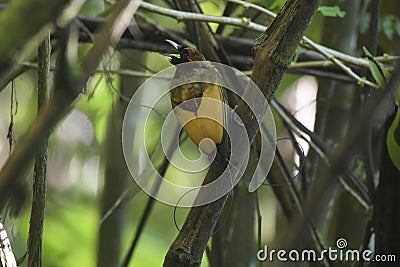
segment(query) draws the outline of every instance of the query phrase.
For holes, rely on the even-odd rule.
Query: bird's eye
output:
[[[190,53],[188,52],[190,51],[185,49],[183,52],[183,56],[186,57],[188,57]]]

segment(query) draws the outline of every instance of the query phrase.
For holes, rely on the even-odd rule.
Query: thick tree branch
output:
[[[311,19],[320,3],[320,0],[288,0],[278,16],[271,25],[260,37],[256,42],[254,50],[255,62],[252,77],[253,81],[257,84],[268,101],[272,98],[293,58],[298,45],[303,35],[310,23]],[[200,266],[201,260],[209,238],[213,233],[214,229],[225,203],[227,196],[226,196],[214,202],[204,206],[192,208],[187,218],[181,231],[168,252],[165,259],[164,266],[168,267],[172,266],[176,267],[181,266]],[[258,130],[257,118],[251,112],[245,103],[242,100],[239,104],[237,111],[245,125],[251,142],[257,134]],[[224,169],[224,165],[213,162],[209,170],[205,179],[205,183],[212,181],[218,177]],[[252,94],[247,89],[244,94]],[[253,97],[251,99],[258,100]]]
[[[251,78],[261,90],[268,102],[271,100],[283,77],[291,63],[292,59],[305,31],[308,27],[312,17],[320,3],[321,2],[317,0],[311,1],[287,1],[284,7],[270,26],[256,41],[254,49],[254,65]],[[256,120],[243,100],[238,105],[238,112],[245,124],[251,141],[253,139],[258,130],[258,125]],[[250,96],[249,98],[257,102],[256,96]],[[254,136],[250,135],[254,132]]]

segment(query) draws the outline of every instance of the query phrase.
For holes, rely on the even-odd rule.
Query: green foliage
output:
[[[202,9],[205,14],[208,14],[216,16],[222,16],[224,8],[224,6],[222,5],[217,5],[217,2],[211,1],[205,1],[200,4]],[[209,23],[210,27],[215,31],[218,27],[219,25],[216,23]]]
[[[381,17],[381,21],[380,25],[382,30],[385,35],[389,40],[393,40],[393,39],[395,35],[400,36],[400,22],[399,18],[393,15],[384,15]]]
[[[104,140],[105,136],[105,129],[107,122],[109,112],[111,107],[114,100],[117,96],[117,93],[111,88],[118,88],[120,81],[119,77],[117,75],[107,74],[99,74],[93,76],[90,81],[90,88],[86,89],[91,93],[84,94],[82,98],[76,103],[75,107],[85,113],[90,118],[92,123],[94,127],[96,140],[100,143]]]
[[[341,10],[339,6],[335,5],[336,6],[320,6],[318,9],[318,10],[323,16],[328,17],[336,17],[343,18],[346,14],[346,12]]]
[[[399,125],[400,119],[400,109],[398,109],[397,112],[396,116],[390,127],[386,138],[386,142],[389,155],[392,161],[396,168],[400,171],[400,123]]]
[[[86,144],[60,141],[56,131],[52,137],[50,146],[51,156],[49,157],[50,175],[44,235],[43,258],[44,266],[96,266],[96,251],[98,244],[99,213],[98,208],[100,197],[96,194],[103,189],[102,180],[104,164],[100,159],[110,112],[115,105],[120,105],[123,100],[119,99],[118,90],[121,84],[119,75],[108,73],[95,73],[87,84],[87,90],[73,107],[85,113],[93,125],[96,142]],[[131,266],[161,266],[168,248],[178,231],[173,223],[173,207],[156,202],[154,210],[137,247]],[[15,118],[16,139],[27,131],[36,116],[35,80],[31,71],[22,75],[17,79],[16,86],[20,109]],[[157,112],[170,108],[169,100],[167,105],[160,105],[155,108],[145,125],[141,122],[140,109],[149,107],[142,106],[138,107],[137,134],[134,139],[137,144],[144,137],[146,151],[150,154],[158,148],[163,118]],[[122,255],[126,252],[148,196],[139,191],[132,201],[123,202],[126,213],[125,220],[121,225],[124,229]],[[387,136],[387,144],[390,156],[396,166],[400,171],[400,114],[399,110]],[[206,171],[190,175],[171,165],[168,169],[166,177],[168,181],[191,186],[200,185]],[[18,220],[15,239],[17,255],[21,255],[26,251],[27,230],[29,219],[28,209]],[[389,77],[385,66],[375,61],[372,55],[365,48],[365,53],[369,58],[370,71],[377,82],[383,87]],[[385,15],[381,21],[381,30],[390,39],[400,34],[400,20],[392,15]],[[110,5],[111,1],[95,0],[87,0],[81,11],[83,15],[98,16]],[[150,53],[145,67],[155,72],[170,65],[164,57],[155,53]],[[145,13],[149,20],[168,28],[182,28],[184,23],[155,14]],[[187,158],[194,160],[199,157],[199,151],[192,141],[183,134],[181,150]],[[221,15],[226,2],[220,1],[213,2],[203,1],[201,5],[205,14]],[[326,17],[342,18],[347,14],[337,6],[321,6],[319,18]],[[299,75],[287,74],[276,95],[277,99],[298,79]],[[0,112],[1,118],[9,118],[9,90],[5,90],[0,98],[0,103],[3,108]],[[277,13],[287,0],[261,0],[264,6]],[[357,159],[354,163],[354,173],[359,177],[364,176],[362,161]],[[9,37],[4,39],[5,43],[12,42],[21,45],[26,43],[14,42],[20,33],[10,33],[6,26]],[[113,65],[104,69],[120,70],[118,52],[112,60]],[[268,196],[268,212],[275,212],[275,198]],[[49,18],[37,24],[35,29],[54,17],[42,11],[38,13]],[[8,123],[4,120],[0,126],[1,133],[5,136]],[[87,171],[90,159],[99,159],[99,165],[94,165]],[[361,24],[367,32],[369,21],[366,15]],[[311,35],[316,35],[322,24],[314,22],[316,29]],[[88,45],[80,44],[81,52],[87,52]],[[178,225],[182,225],[185,216],[178,217]],[[277,120],[278,129],[283,129],[282,120]],[[14,20],[20,20],[25,18],[14,13]],[[133,151],[135,158],[139,158],[138,147]],[[26,40],[31,38],[30,32],[24,34]],[[326,144],[333,148],[332,140],[327,140]],[[275,226],[270,232],[271,238],[275,233]],[[271,221],[275,221],[275,214],[271,214]],[[205,257],[202,266],[208,265]],[[23,29],[17,25],[11,25],[17,29]],[[15,0],[21,4],[25,0]],[[85,129],[75,129],[75,131],[85,131]],[[154,159],[155,166],[160,162]],[[11,49],[20,50],[20,46]]]
[[[400,110],[397,106],[397,112],[395,118],[392,123],[387,134],[386,139],[386,143],[389,155],[393,163],[400,172]],[[398,85],[395,91],[394,95],[398,104],[400,100],[400,88]]]
[[[105,1],[101,0],[87,0],[80,10],[80,14],[86,15],[89,16],[94,16],[100,14],[104,11],[104,7]]]
[[[363,47],[364,52],[367,56],[369,61],[369,66],[371,73],[373,76],[375,80],[382,88],[386,85],[387,81],[390,77],[390,73],[385,67],[382,63],[376,61],[373,56],[368,50],[366,47]]]
[[[62,193],[58,192],[57,200],[53,197],[47,198],[43,246],[43,266],[69,266],[84,267],[96,266],[96,244],[97,238],[95,234],[99,226],[98,221],[98,214],[95,203],[85,198],[80,197],[76,194],[71,198],[71,194],[62,196]],[[15,248],[16,255],[22,255],[26,249],[23,240],[27,240],[28,234],[28,228],[25,228],[29,221],[29,216],[30,210],[26,210],[24,214],[18,220],[18,227],[19,233]],[[26,259],[21,266],[26,266]]]
[[[379,30],[379,32],[384,33],[385,37],[392,41],[395,36],[400,36],[400,19],[397,17],[393,15],[389,14],[385,14],[380,17]],[[368,31],[371,18],[371,14],[367,12],[360,20],[360,32],[364,34]]]
[[[263,6],[264,6],[268,9],[272,11],[278,11],[282,8],[286,1],[284,0],[263,0],[262,2]]]
[[[371,17],[370,13],[369,13],[367,14],[366,14],[362,16],[361,17],[359,23],[359,30],[361,34],[362,34],[366,33],[369,27],[369,25]]]

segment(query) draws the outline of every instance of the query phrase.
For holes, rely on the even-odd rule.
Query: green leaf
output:
[[[388,152],[391,159],[396,168],[400,171],[400,127],[399,123],[400,119],[400,109],[398,109],[397,112],[396,116],[394,120],[391,125],[387,134],[386,140]]]
[[[395,30],[397,35],[400,36],[400,20],[396,18],[394,22],[394,28]]]
[[[363,47],[364,53],[367,55],[369,64],[369,68],[376,82],[382,87],[386,86],[387,81],[390,77],[390,73],[385,67],[382,63],[376,61],[373,56],[368,50],[366,47]]]
[[[380,87],[384,87],[386,83],[385,79],[384,78],[379,70],[378,66],[373,61],[369,60],[369,67],[372,74],[375,80],[380,86]]]
[[[381,20],[381,24],[383,29],[383,31],[386,37],[390,40],[392,40],[394,35],[394,26],[393,21],[391,16],[382,16]]]
[[[400,86],[397,86],[394,91],[393,94],[398,104],[399,102],[400,104]]]
[[[320,6],[318,9],[319,13],[320,11],[322,15],[326,17],[338,17],[343,18],[346,14],[346,12],[341,10],[339,6]]]
[[[383,32],[386,37],[390,40],[393,40],[395,36],[400,36],[400,20],[399,18],[395,16],[390,14],[385,14],[387,15],[382,15],[380,21],[380,28]]]
[[[364,46],[363,47],[363,52],[369,57],[373,57],[372,53]]]

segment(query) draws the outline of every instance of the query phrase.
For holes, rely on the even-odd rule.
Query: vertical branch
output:
[[[33,193],[32,208],[30,220],[30,225],[28,243],[28,267],[38,267],[42,266],[42,246],[43,228],[45,212],[46,182],[47,169],[48,151],[48,138],[49,132],[41,137],[41,139],[38,147],[34,169]],[[51,51],[50,38],[50,32],[44,42],[39,46],[38,53],[38,113],[43,112],[44,107],[48,106],[50,90],[50,55]]]

